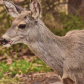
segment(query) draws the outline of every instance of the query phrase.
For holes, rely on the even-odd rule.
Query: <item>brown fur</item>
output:
[[[3,36],[3,38],[10,41],[11,40],[15,42],[13,44],[19,43],[23,43],[27,45],[35,54],[36,55],[48,65],[56,71],[58,75],[60,75],[64,84],[84,84],[84,30],[77,30],[71,31],[64,36],[62,37],[57,36],[52,33],[44,24],[38,17],[39,16],[35,17],[39,19],[35,20],[37,19],[33,18],[30,11],[24,11],[18,16],[17,17],[14,21],[11,27]],[[24,23],[26,24],[26,28],[21,30],[21,29],[18,28],[18,25],[22,23]],[[23,17],[27,16],[26,17],[26,18]]]

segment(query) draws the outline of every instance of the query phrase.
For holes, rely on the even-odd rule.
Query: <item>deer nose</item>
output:
[[[1,44],[5,45],[6,44],[9,42],[4,38],[1,38],[0,40]]]

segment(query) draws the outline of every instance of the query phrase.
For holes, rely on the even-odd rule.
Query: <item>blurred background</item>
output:
[[[80,29],[78,30],[83,29],[84,29],[84,0],[40,0],[42,8],[42,18],[41,18],[42,20],[49,29],[55,34],[60,36],[64,36],[68,31],[73,30]],[[8,77],[8,73],[7,75],[6,73],[11,72],[10,74],[11,76],[15,76],[15,75],[23,73],[23,74],[28,73],[26,74],[33,72],[48,72],[53,71],[50,67],[46,66],[40,59],[39,61],[39,58],[35,56],[32,52],[26,45],[22,44],[16,44],[18,45],[13,45],[13,46],[9,48],[5,48],[2,46],[0,46],[0,78],[3,78],[5,73]],[[11,17],[7,12],[4,6],[3,5],[2,1],[0,1],[0,37],[6,32],[8,28],[10,28],[11,25],[14,19],[14,18]],[[20,6],[27,9],[28,11],[29,9],[29,1],[31,0],[8,0],[18,5],[19,6]],[[29,67],[22,67],[22,64],[28,65],[28,62],[30,67],[28,68]],[[16,63],[20,64],[20,66],[15,64],[18,64]],[[23,69],[25,68],[25,72]]]

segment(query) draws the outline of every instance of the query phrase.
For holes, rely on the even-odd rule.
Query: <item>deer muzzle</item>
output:
[[[9,41],[4,38],[0,38],[2,39],[0,41],[2,45],[11,44],[12,42],[13,41]]]

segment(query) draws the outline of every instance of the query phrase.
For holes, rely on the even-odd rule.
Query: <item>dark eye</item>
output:
[[[26,24],[20,24],[18,27],[18,28],[23,29],[26,27]]]

